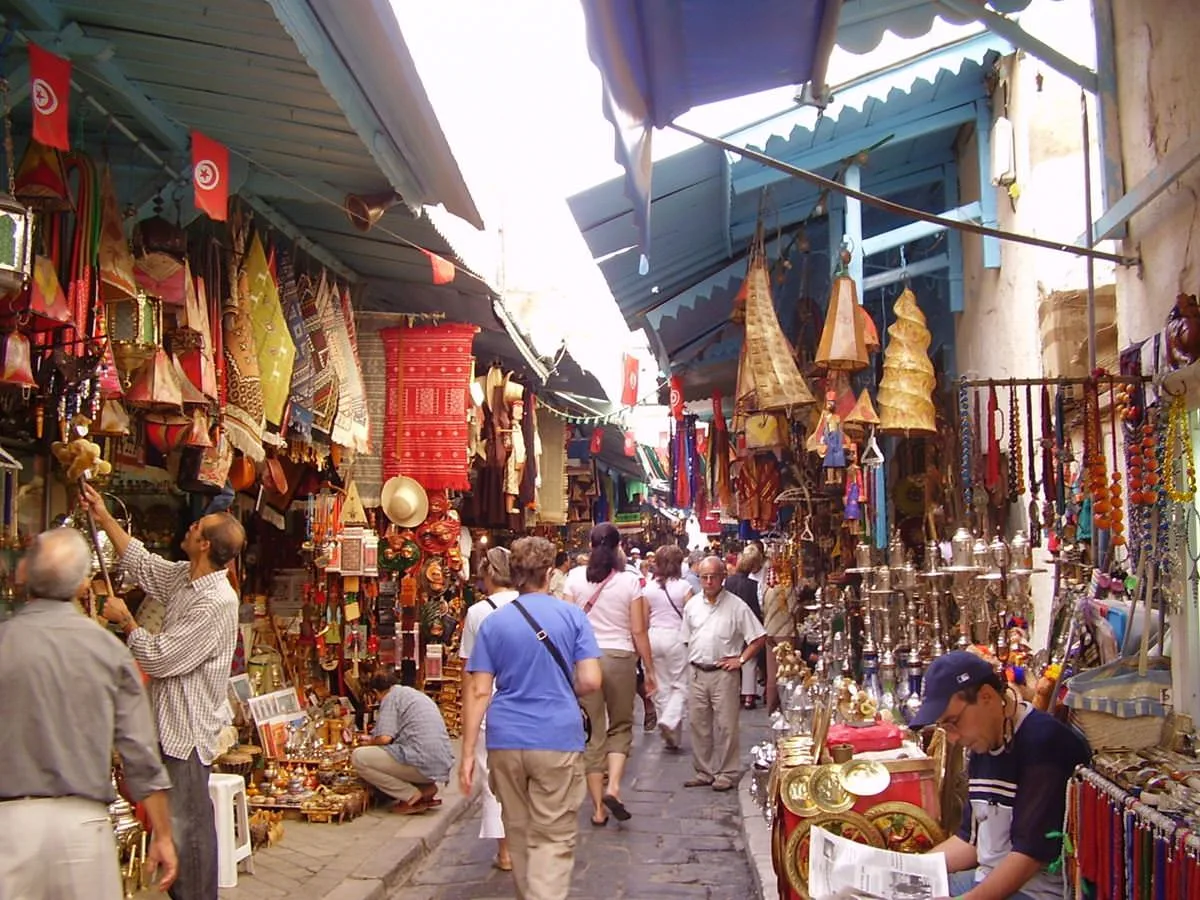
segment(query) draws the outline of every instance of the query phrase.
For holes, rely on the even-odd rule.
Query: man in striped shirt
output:
[[[131,653],[151,680],[149,691],[156,718],[163,759],[171,779],[172,820],[179,861],[178,877],[169,894],[175,900],[217,900],[217,843],[214,818],[208,791],[208,779],[220,732],[227,719],[227,688],[237,632],[238,597],[228,578],[227,566],[242,550],[246,535],[239,521],[228,513],[212,513],[194,522],[181,543],[187,561],[169,562],[152,554],[116,522],[98,493],[85,483],[82,495],[98,526],[109,536],[126,572],[146,594],[165,603],[164,625],[157,635],[142,629],[119,596],[107,598],[102,614],[126,633]]]

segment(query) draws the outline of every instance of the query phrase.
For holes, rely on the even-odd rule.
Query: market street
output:
[[[682,754],[665,753],[657,735],[644,735],[638,722],[622,799],[634,817],[621,827],[612,819],[604,829],[589,825],[590,802],[582,807],[571,897],[575,900],[670,898],[755,898],[757,892],[741,831],[738,791],[720,793],[707,789],[682,787],[693,771],[686,737]],[[408,882],[391,894],[391,900],[496,900],[514,896],[510,876],[491,867],[496,842],[478,839],[479,817],[478,809],[451,827],[442,842],[415,870]],[[743,758],[751,745],[768,737],[767,716],[762,710],[741,713],[741,741]],[[744,778],[738,790],[746,790]]]

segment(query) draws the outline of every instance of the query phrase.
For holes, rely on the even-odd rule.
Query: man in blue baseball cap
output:
[[[968,762],[968,794],[959,831],[933,849],[946,855],[951,895],[976,900],[1057,900],[1063,896],[1063,876],[1047,869],[1061,854],[1061,838],[1050,836],[1061,832],[1066,800],[1066,786],[1076,767],[1089,761],[1090,750],[1080,734],[1024,701],[989,661],[974,653],[956,650],[933,661],[925,677],[922,705],[910,724],[914,730],[937,724],[945,730],[948,739],[970,750]]]

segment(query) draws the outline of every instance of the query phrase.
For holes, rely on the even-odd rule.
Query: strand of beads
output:
[[[1167,497],[1175,503],[1190,503],[1194,500],[1196,492],[1196,476],[1191,435],[1187,420],[1187,408],[1183,396],[1172,397],[1168,408],[1167,423],[1163,461],[1163,483]],[[1176,463],[1182,459],[1186,475],[1184,488],[1179,488],[1179,475],[1176,470]]]
[[[1084,462],[1087,491],[1092,498],[1093,528],[1093,541],[1098,531],[1110,531],[1112,522],[1110,502],[1108,492],[1109,482],[1105,463],[1103,443],[1100,433],[1098,392],[1094,380],[1085,387],[1084,420]]]
[[[968,382],[965,375],[960,380],[958,400],[960,446],[960,468],[961,484],[964,500],[964,511],[968,516],[972,508],[972,442]]]
[[[1019,402],[1015,382],[1009,388],[1009,444],[1008,499],[1011,504],[1015,504],[1020,496],[1025,493],[1024,462],[1022,450]]]
[[[1117,436],[1118,429],[1117,400],[1114,384],[1110,380],[1109,389],[1111,442],[1113,468],[1109,490],[1110,501],[1112,506],[1111,517],[1111,540],[1114,547],[1124,546],[1126,542],[1125,534],[1124,507],[1122,501],[1122,479],[1119,463]]]

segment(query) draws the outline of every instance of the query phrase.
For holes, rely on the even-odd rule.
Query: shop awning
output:
[[[823,98],[825,66],[835,43],[860,54],[874,48],[887,30],[907,38],[927,33],[936,17],[959,23],[975,18],[982,3],[960,0],[762,0],[736,4],[721,0],[662,0],[653,4],[630,0],[583,0],[588,30],[589,52],[604,79],[603,110],[616,131],[615,156],[625,170],[625,189],[633,205],[643,259],[640,270],[647,271],[650,248],[649,218],[652,129],[665,127],[693,107],[785,85],[808,86],[807,96]],[[1026,8],[1031,0],[992,0],[990,7],[997,13],[1012,13]]]

